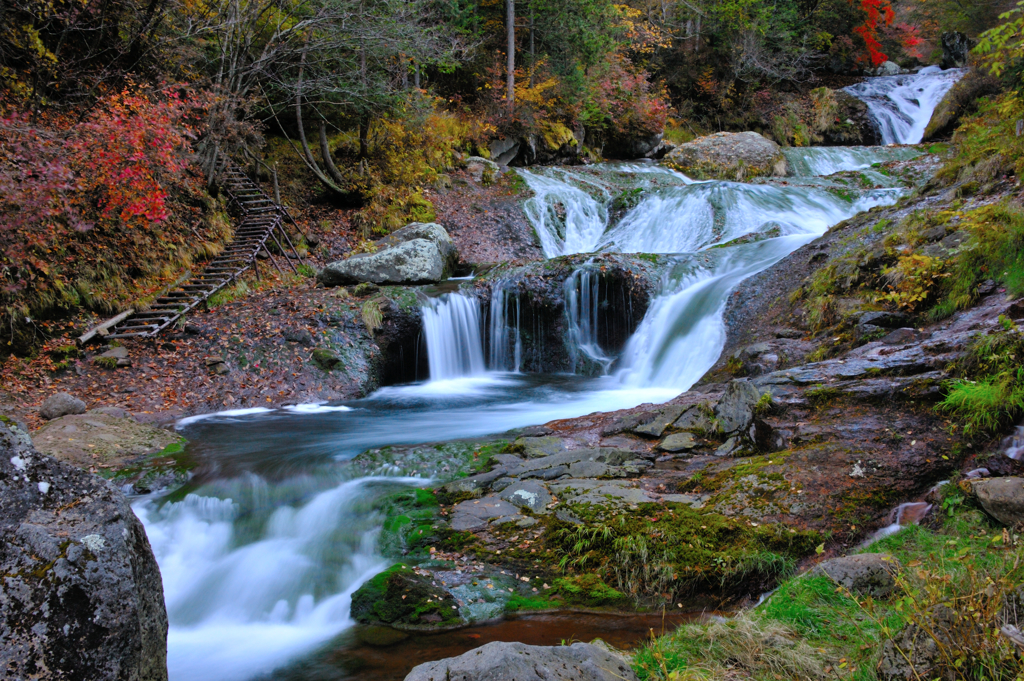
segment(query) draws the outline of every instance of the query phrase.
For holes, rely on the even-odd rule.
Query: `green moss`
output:
[[[331,350],[323,348],[315,348],[312,353],[312,361],[317,367],[328,373],[338,367],[342,360]]]
[[[96,365],[109,370],[117,369],[117,359],[113,357],[95,357],[93,361]]]
[[[589,573],[577,576],[572,576],[555,580],[552,586],[554,592],[560,596],[566,604],[590,607],[615,606],[625,605],[628,600],[626,595],[606,584],[597,574]]]
[[[838,389],[819,384],[814,387],[806,391],[805,395],[809,403],[813,406],[819,408],[826,406],[835,401],[841,393]]]
[[[357,621],[364,624],[382,623],[394,626],[406,625],[446,627],[461,621],[454,598],[442,588],[434,585],[432,578],[417,573],[406,564],[396,564],[366,582],[352,596],[351,616]]]
[[[633,187],[635,188],[626,189],[613,199],[611,206],[612,210],[623,211],[627,211],[639,205],[645,191],[643,187]]]
[[[695,510],[687,504],[639,504],[635,510],[610,511],[605,507],[572,504],[571,511],[584,522],[578,525],[556,521],[549,526],[545,536],[564,570],[602,573],[618,590],[639,601],[660,599],[666,592],[674,598],[683,598],[711,590],[728,593],[753,591],[773,583],[793,569],[796,560],[810,553],[821,539],[816,532],[790,530],[781,526],[755,526],[714,513]]]

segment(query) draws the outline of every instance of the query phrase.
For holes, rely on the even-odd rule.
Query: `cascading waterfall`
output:
[[[490,368],[496,371],[513,371],[519,374],[522,364],[521,310],[520,299],[514,287],[507,282],[497,281],[492,285],[489,320]]]
[[[424,335],[426,340],[431,381],[451,379],[482,374],[486,370],[481,333],[480,303],[477,299],[458,293],[450,293],[432,301],[422,309]]]
[[[915,74],[869,78],[860,83],[847,87],[845,91],[866,103],[872,118],[876,123],[884,144],[916,144],[920,142],[935,109],[947,92],[966,72],[962,69],[943,70],[937,66],[929,66]]]
[[[791,148],[782,149],[789,166],[791,176],[802,177],[827,176],[839,172],[865,170],[877,163],[891,161],[913,159],[921,154],[916,149],[901,147],[829,147]]]
[[[600,297],[600,282],[599,273],[590,267],[585,266],[574,271],[564,284],[564,299],[567,327],[567,335],[566,342],[569,349],[570,361],[574,371],[586,368],[587,361],[601,368],[603,374],[614,360],[601,349],[598,339],[598,317]]]
[[[656,260],[665,273],[662,290],[622,353],[614,375],[597,378],[502,376],[477,381],[434,383],[440,380],[534,367],[544,355],[542,317],[520,308],[520,296],[511,282],[496,282],[491,291],[488,352],[485,356],[480,300],[454,292],[432,300],[422,311],[431,382],[418,386],[391,386],[352,406],[287,411],[240,411],[220,420],[224,441],[204,444],[213,469],[209,481],[176,504],[144,498],[133,506],[144,523],[162,572],[170,622],[169,658],[172,681],[242,680],[260,677],[320,646],[348,627],[351,595],[361,582],[385,565],[375,546],[380,521],[372,512],[373,499],[399,485],[424,484],[421,478],[329,478],[340,460],[371,447],[478,436],[556,419],[668,400],[689,387],[716,362],[726,337],[723,314],[729,296],[743,279],[764,270],[840,221],[871,207],[895,202],[903,191],[878,180],[876,189],[861,190],[820,177],[846,169],[867,173],[870,164],[895,158],[891,149],[787,150],[795,178],[755,183],[695,182],[654,164],[609,164],[587,170],[539,169],[521,173],[536,195],[525,207],[548,257],[599,250],[664,254]],[[565,292],[567,340],[582,365],[608,359],[601,345],[601,291],[598,269],[584,265],[567,280]],[[643,188],[642,200],[613,224],[609,204],[626,186]],[[217,418],[189,423],[187,436],[198,444],[216,432]],[[260,465],[276,474],[260,477],[245,471]],[[920,74],[924,81],[953,77],[933,71]],[[916,121],[924,107],[915,102],[906,119]],[[240,432],[238,420],[258,424]],[[523,338],[534,353],[523,358]]]
[[[349,615],[352,592],[365,580],[388,565],[376,550],[377,523],[367,511],[375,485],[423,484],[418,478],[359,478],[318,493],[302,506],[272,505],[266,487],[247,479],[242,487],[252,488],[237,501],[190,493],[183,501],[161,505],[147,499],[132,506],[144,525],[161,570],[169,620],[168,663],[171,679],[231,681],[250,678],[276,665],[280,660],[312,649],[352,624]]]

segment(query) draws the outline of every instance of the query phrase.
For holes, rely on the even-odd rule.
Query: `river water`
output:
[[[664,401],[687,389],[716,362],[725,338],[722,316],[729,293],[745,278],[767,268],[840,221],[868,208],[894,203],[903,191],[875,172],[876,188],[861,191],[823,176],[848,169],[871,173],[872,163],[911,156],[917,152],[896,148],[787,149],[793,177],[756,183],[696,182],[653,163],[608,164],[583,169],[555,168],[519,171],[536,195],[525,206],[547,256],[610,251],[663,254],[665,262],[662,290],[618,357],[601,349],[586,272],[569,290],[570,345],[602,366],[602,376],[520,374],[517,333],[507,325],[516,300],[503,298],[486,321],[476,301],[452,292],[425,305],[423,315],[432,381],[385,388],[364,399],[338,404],[234,411],[183,420],[178,427],[190,441],[189,452],[199,463],[187,496],[141,498],[132,505],[145,526],[162,571],[170,625],[168,646],[171,681],[229,681],[284,676],[353,646],[346,636],[352,592],[364,581],[388,565],[375,546],[382,519],[367,511],[374,498],[402,487],[428,483],[419,470],[383,470],[359,478],[344,463],[366,449],[377,446],[476,437],[552,420]],[[551,644],[617,630],[630,631],[634,641],[642,637],[648,622],[627,625],[558,618],[536,624],[531,642]],[[434,641],[441,656],[456,654],[490,639],[516,640],[530,627],[521,625]],[[432,645],[412,642],[393,651],[399,661],[373,677],[333,669],[307,678],[400,678],[413,663],[430,657],[410,650]],[[640,189],[639,202],[619,217],[609,206],[625,189]],[[502,337],[484,354],[486,335]]]

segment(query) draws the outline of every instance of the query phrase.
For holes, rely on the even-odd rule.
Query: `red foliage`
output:
[[[651,83],[647,72],[628,68],[616,59],[611,62],[597,80],[595,98],[596,108],[605,116],[614,132],[624,136],[646,136],[663,132],[669,113],[669,106],[665,92]]]
[[[183,178],[193,133],[185,118],[197,103],[171,90],[155,93],[126,91],[101,100],[86,121],[76,122],[54,117],[41,124],[32,124],[26,114],[0,116],[0,284],[7,296],[30,287],[44,291],[52,285],[62,289],[72,282],[59,274],[69,262],[96,259],[129,267],[131,231],[152,230],[168,218],[167,187]]]
[[[854,28],[854,33],[862,38],[867,52],[866,56],[862,54],[858,59],[862,64],[866,59],[874,68],[888,60],[888,56],[881,51],[882,46],[878,38],[879,27],[891,26],[895,18],[895,13],[889,0],[850,0],[850,2],[858,2],[866,16],[863,24]]]

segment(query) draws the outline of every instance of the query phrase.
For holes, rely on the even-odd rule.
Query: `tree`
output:
[[[514,109],[515,103],[515,0],[506,0],[506,27],[507,49],[507,59],[506,80],[508,105],[510,109]]]

